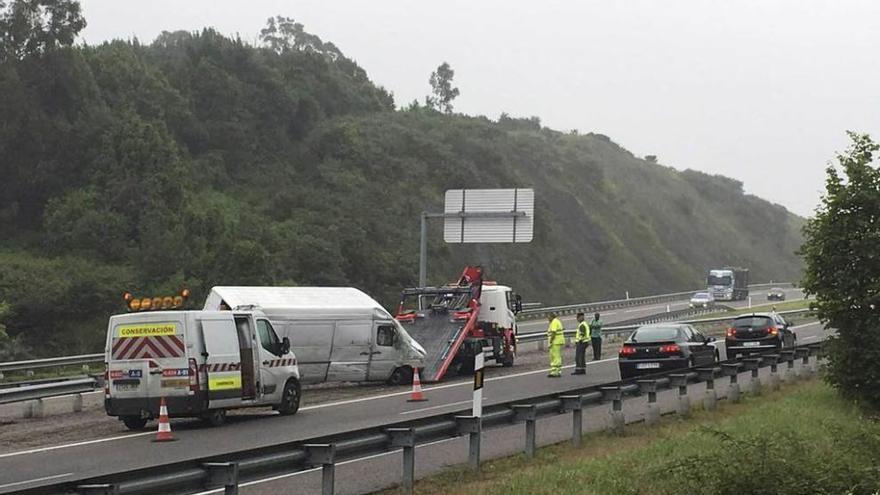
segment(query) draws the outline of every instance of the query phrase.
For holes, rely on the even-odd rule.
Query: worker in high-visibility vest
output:
[[[590,343],[591,334],[590,332],[590,328],[584,317],[584,313],[578,313],[576,317],[578,322],[575,338],[576,349],[575,362],[576,360],[575,369],[571,375],[582,375],[586,373],[586,350]]]
[[[555,313],[549,314],[549,324],[547,332],[550,358],[550,372],[547,377],[560,377],[562,368],[562,351],[565,344],[564,330],[564,326]]]

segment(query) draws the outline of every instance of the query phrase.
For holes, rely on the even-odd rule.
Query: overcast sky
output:
[[[135,36],[150,42],[163,30],[195,30],[207,26],[254,41],[269,15],[285,15],[305,24],[306,30],[332,42],[366,69],[372,80],[393,92],[399,106],[428,93],[428,75],[444,60],[452,65],[461,95],[455,102],[456,111],[495,118],[503,111],[515,116],[539,116],[547,127],[605,134],[637,155],[656,154],[665,165],[727,175],[745,182],[745,190],[780,204],[801,215],[810,215],[818,201],[827,163],[847,145],[846,129],[867,132],[880,141],[880,0],[752,0],[748,1],[648,0],[448,0],[431,2],[414,0],[149,0],[81,0],[88,25],[82,37],[90,43]]]

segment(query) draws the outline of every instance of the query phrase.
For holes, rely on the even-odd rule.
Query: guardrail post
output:
[[[786,369],[783,375],[783,380],[787,382],[793,382],[796,378],[796,374],[794,368],[794,362],[795,350],[785,350],[780,353],[781,361],[786,363]]]
[[[475,471],[479,471],[480,467],[480,458],[481,436],[482,423],[480,417],[470,416],[455,416],[459,429],[459,433],[463,434],[467,433],[469,436],[469,465]]]
[[[224,495],[238,495],[238,464],[230,462],[223,462],[221,463],[205,463],[201,465],[208,471],[208,480],[205,488],[211,488],[223,486],[224,490]]]
[[[732,403],[738,403],[740,400],[740,388],[738,382],[738,373],[743,364],[739,363],[731,363],[727,364],[722,364],[722,371],[724,375],[730,377],[729,388],[728,387],[727,399]]]
[[[754,358],[749,358],[743,359],[745,369],[751,372],[751,376],[749,384],[749,392],[753,395],[761,395],[761,384],[759,376],[759,368],[762,360],[759,356]]]
[[[670,374],[669,376],[671,385],[678,388],[677,414],[686,417],[690,415],[690,399],[687,394],[688,374],[683,373],[681,374]]]
[[[41,397],[32,401],[26,413],[26,417],[39,419],[44,417],[45,409],[44,401]]]
[[[653,425],[659,423],[660,417],[660,410],[657,401],[657,384],[656,380],[638,380],[637,382],[641,393],[647,394],[647,399],[648,401],[645,422],[648,425]]]
[[[403,465],[402,484],[405,495],[412,495],[414,487],[415,449],[415,428],[390,428],[386,430],[391,438],[391,447],[402,447],[403,455]]]
[[[766,355],[762,357],[770,366],[770,374],[768,380],[769,387],[771,391],[779,390],[780,386],[780,382],[778,372],[778,363],[781,355],[772,354],[774,355]]]
[[[812,343],[807,346],[811,356],[816,356],[810,369],[811,374],[816,374],[819,370],[819,359],[822,348],[822,343]]]
[[[118,485],[110,484],[90,484],[88,485],[79,485],[76,489],[77,493],[84,495],[119,495],[120,491]]]
[[[620,386],[609,386],[600,388],[604,401],[611,401],[612,407],[610,413],[608,429],[616,434],[622,434],[625,426],[625,418],[622,409],[622,394]]]
[[[802,361],[800,368],[798,371],[798,377],[802,379],[808,379],[810,375],[809,364],[809,349],[804,347],[800,347],[795,350],[796,354],[795,353],[796,358],[800,358]]]
[[[580,395],[564,395],[560,397],[563,413],[570,410],[572,413],[572,445],[576,448],[580,448],[582,443],[583,413],[583,397]]]
[[[513,405],[514,417],[516,421],[525,421],[525,454],[527,458],[533,458],[535,454],[536,444],[536,407],[532,404],[527,405]]]
[[[716,368],[698,368],[696,371],[698,375],[698,380],[706,382],[706,387],[705,396],[703,402],[704,409],[707,411],[713,411],[717,409],[717,396],[714,383]]]
[[[308,461],[311,465],[322,465],[322,495],[334,495],[335,491],[335,445],[331,444],[307,444],[303,446],[307,453]]]

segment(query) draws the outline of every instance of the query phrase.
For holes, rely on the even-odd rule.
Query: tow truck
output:
[[[466,374],[473,370],[474,357],[482,350],[487,358],[505,367],[513,366],[516,354],[516,315],[522,308],[521,297],[515,294],[510,287],[483,280],[482,268],[468,265],[456,282],[440,287],[407,288],[403,290],[396,318],[406,330],[426,351],[422,379],[428,382],[440,381],[451,370]]]

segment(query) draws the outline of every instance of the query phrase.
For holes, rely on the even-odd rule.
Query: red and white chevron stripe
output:
[[[176,358],[185,356],[185,345],[181,338],[177,335],[169,335],[165,336],[155,336],[120,338],[114,338],[112,346],[112,358],[116,360],[149,359],[152,358]]]
[[[284,359],[279,359],[269,360],[263,361],[263,366],[272,367],[291,366],[295,364],[296,360],[292,358],[288,358]]]
[[[241,363],[212,363],[210,364],[201,364],[199,368],[201,371],[214,372],[235,371],[240,369]]]

